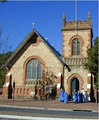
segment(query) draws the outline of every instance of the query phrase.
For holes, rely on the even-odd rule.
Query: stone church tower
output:
[[[66,19],[65,14],[63,14],[63,18],[62,20],[63,24],[62,29],[62,57],[69,68],[69,73],[66,68],[65,70],[64,68],[64,87],[67,92],[68,90],[68,92],[71,96],[75,88],[78,91],[83,89],[90,92],[91,90],[91,75],[88,71],[83,68],[83,64],[86,60],[87,56],[87,49],[91,47],[92,45],[92,31],[91,20],[91,16],[89,12],[88,14],[88,20],[86,21],[76,21],[78,22],[72,21],[74,22],[68,21],[67,23]]]

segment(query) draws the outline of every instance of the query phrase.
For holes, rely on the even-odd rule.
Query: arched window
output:
[[[80,55],[80,41],[78,39],[74,39],[72,43],[72,54],[75,55]]]
[[[36,79],[41,79],[42,75],[42,66],[41,62],[36,59],[33,59],[29,61],[27,65],[27,72],[26,76],[27,74],[26,79],[29,80],[27,79],[31,80]]]

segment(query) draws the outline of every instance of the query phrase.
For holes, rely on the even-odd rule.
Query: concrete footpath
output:
[[[19,107],[28,108],[32,109],[30,108],[34,109],[32,108],[36,109],[40,109],[53,110],[69,111],[85,111],[94,112],[98,112],[98,107],[99,107],[98,103],[91,103],[93,102],[85,103],[78,103],[74,104],[72,101],[68,101],[70,102],[66,104],[67,103],[59,102],[58,100],[54,100],[40,101],[42,100],[38,101],[40,100],[36,101],[31,99],[14,99],[14,102],[13,99],[5,99],[2,97],[0,97],[0,106],[6,106]]]
[[[2,119],[5,120],[5,118],[9,120],[9,119],[18,120],[80,120],[76,118],[55,118],[41,117],[35,117],[27,116],[23,116],[9,115],[1,115],[0,113],[0,118],[4,118]],[[89,119],[80,119],[81,120],[89,120]],[[94,119],[90,119],[90,120],[92,120]],[[95,120],[96,120],[96,119],[95,118]],[[97,118],[97,120],[98,120],[98,119]]]

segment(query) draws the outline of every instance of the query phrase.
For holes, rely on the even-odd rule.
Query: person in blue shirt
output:
[[[76,103],[77,103],[77,94],[76,90],[74,90],[73,97],[73,102]]]
[[[68,94],[65,90],[64,95],[64,103],[68,103]]]
[[[81,94],[78,90],[77,95],[78,104],[79,103],[81,103]]]
[[[59,100],[60,102],[64,102],[64,91],[61,87],[59,98]]]

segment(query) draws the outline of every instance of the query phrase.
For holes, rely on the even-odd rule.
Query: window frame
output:
[[[26,81],[34,81],[38,79],[41,79],[42,77],[42,62],[40,60],[36,59],[32,59],[30,60],[29,60],[26,66]],[[29,72],[28,74],[28,66],[32,66],[31,67],[30,73],[31,71],[30,76],[28,76]],[[33,70],[36,70],[35,75],[33,75]],[[40,73],[37,73],[38,69],[39,67],[40,69]],[[33,69],[33,67],[35,68],[37,69]],[[33,66],[36,65],[35,67]],[[36,63],[35,64],[35,62],[36,62]],[[40,75],[40,76],[39,77],[39,75]]]
[[[73,56],[77,56],[81,55],[81,44],[79,39],[78,38],[74,38],[72,41],[72,54]]]

